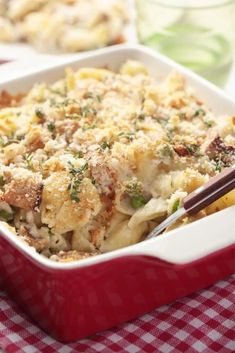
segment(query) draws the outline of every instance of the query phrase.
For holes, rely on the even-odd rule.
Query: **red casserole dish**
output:
[[[233,273],[235,269],[235,205],[231,207],[181,228],[173,230],[158,237],[129,247],[86,259],[69,263],[57,263],[43,257],[25,244],[4,227],[0,225],[0,284],[37,323],[41,327],[60,341],[69,342],[88,336],[134,318],[155,308],[207,286],[224,277]],[[158,54],[141,47],[122,46],[100,50],[95,53],[90,53],[77,60],[67,60],[53,68],[53,63],[49,62],[35,72],[24,74],[10,81],[0,82],[0,90],[8,90],[12,92],[25,91],[37,80],[52,81],[61,77],[64,67],[69,65],[73,68],[92,65],[97,67],[107,65],[115,70],[125,59],[136,59],[141,61],[154,73],[157,69],[163,76],[174,68],[183,73],[190,85],[196,88],[205,102],[218,113],[235,113],[235,103],[225,97],[221,91],[201,78]]]

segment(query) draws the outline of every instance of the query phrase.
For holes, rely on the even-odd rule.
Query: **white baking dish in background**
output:
[[[66,341],[70,341],[112,326],[120,322],[136,316],[154,307],[206,285],[232,272],[235,268],[232,255],[235,241],[235,205],[229,208],[178,229],[173,230],[156,238],[105,254],[69,263],[57,263],[43,257],[25,244],[0,224],[0,274],[3,278],[2,282],[8,291],[15,297],[16,284],[13,284],[15,276],[25,265],[25,273],[20,274],[23,283],[27,284],[29,297],[36,298],[35,292],[40,293],[40,282],[42,278],[57,281],[65,272],[68,282],[70,276],[76,277],[76,272],[80,279],[83,268],[89,279],[89,268],[93,269],[97,266],[103,266],[121,262],[128,259],[128,263],[133,260],[137,264],[139,258],[142,268],[138,269],[144,272],[146,256],[156,262],[156,271],[169,265],[173,271],[187,270],[187,266],[192,267],[195,262],[195,269],[203,262],[206,268],[208,261],[219,254],[217,260],[227,258],[228,264],[213,276],[208,275],[194,287],[189,285],[188,290],[177,293],[171,297],[166,296],[165,300],[157,301],[146,298],[146,302],[151,301],[149,305],[144,304],[127,309],[127,303],[122,305],[123,316],[115,320],[109,318],[115,309],[110,301],[105,321],[90,326],[88,322],[83,323],[82,329],[78,321],[73,317],[70,331],[65,328],[61,331],[65,317],[81,313],[84,306],[73,303],[59,319],[60,325],[56,325],[56,319],[55,314],[51,314],[47,322],[42,319],[46,306],[39,303],[37,299],[31,299],[37,307],[36,312],[27,306],[23,292],[19,289],[18,301],[33,318],[45,329],[60,339]],[[226,96],[220,89],[188,70],[150,49],[136,45],[120,45],[83,54],[76,58],[65,58],[56,63],[52,60],[45,61],[36,68],[28,67],[24,72],[14,73],[14,78],[8,79],[0,78],[0,91],[6,90],[12,93],[27,92],[35,82],[52,82],[63,77],[65,68],[70,67],[74,69],[81,67],[101,67],[105,66],[116,71],[125,60],[130,59],[141,61],[149,70],[151,75],[162,80],[171,70],[176,70],[183,74],[188,85],[195,89],[197,97],[203,101],[216,115],[225,114],[235,115],[235,102]],[[31,265],[41,278],[37,288],[32,286],[29,279],[33,272],[26,273]],[[108,283],[113,293],[119,291],[110,278],[105,275],[102,279],[103,283]],[[73,289],[75,294],[77,288],[78,292],[86,293],[86,281],[83,287],[73,282]],[[64,298],[72,294],[65,292],[60,286],[60,294]],[[94,314],[100,310],[87,304],[90,311]],[[172,282],[170,281],[164,285],[173,291]],[[14,270],[9,270],[9,262]],[[69,285],[64,278],[64,286]],[[119,296],[124,296],[120,288]],[[93,271],[93,281],[96,281]],[[129,288],[129,296],[132,290]],[[103,306],[99,303],[99,309]],[[104,312],[107,307],[103,307]]]

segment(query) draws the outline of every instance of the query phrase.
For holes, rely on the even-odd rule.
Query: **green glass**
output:
[[[235,33],[235,0],[147,0],[136,0],[137,16],[137,30],[139,41],[143,44],[149,46],[185,66],[195,71],[209,80],[220,86],[224,85],[228,77],[232,65],[234,48],[233,48]]]

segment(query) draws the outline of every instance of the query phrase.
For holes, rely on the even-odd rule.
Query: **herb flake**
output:
[[[214,122],[212,121],[206,120],[208,121],[204,121],[204,124],[209,128],[211,128],[213,126]]]
[[[53,122],[49,122],[47,125],[47,129],[51,132],[53,132],[55,129],[55,123]]]
[[[71,200],[76,202],[79,203],[80,201],[80,197],[79,199],[78,194],[80,191],[80,186],[84,177],[84,173],[86,172],[88,168],[88,164],[86,162],[83,166],[79,167],[74,167],[74,165],[70,162],[69,161],[69,165],[70,167],[69,172],[72,176],[72,178],[71,182],[68,187],[69,192]]]
[[[0,186],[4,186],[5,183],[3,174],[0,174]]]
[[[193,116],[194,117],[201,116],[205,116],[206,115],[206,111],[204,109],[200,108],[196,110]]]
[[[33,168],[32,161],[33,155],[31,154],[27,154],[29,155],[23,155],[23,160],[26,165],[27,170],[28,169],[32,169]]]
[[[146,116],[146,114],[142,113],[141,113],[137,116],[138,120],[143,121],[145,120]]]
[[[102,150],[109,149],[111,148],[111,144],[109,142],[105,141],[103,141],[100,147],[101,147]]]
[[[122,132],[117,135],[122,138],[126,138],[128,141],[132,142],[135,136],[135,133],[131,132]]]
[[[40,120],[44,119],[45,115],[42,109],[43,108],[39,108],[39,107],[35,109],[35,114]]]

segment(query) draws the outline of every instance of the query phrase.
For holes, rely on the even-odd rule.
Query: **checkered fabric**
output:
[[[66,353],[79,352],[94,353],[99,352],[110,353],[114,352],[143,353],[158,352],[168,353],[199,352],[207,353],[214,352],[226,353],[235,352],[235,274],[211,287],[162,307],[134,321],[121,325],[113,330],[109,330],[95,336],[91,339],[87,339],[68,345],[63,345],[47,335],[31,322],[7,296],[4,292],[0,292],[0,346],[6,353],[36,353],[40,352],[51,353]]]

